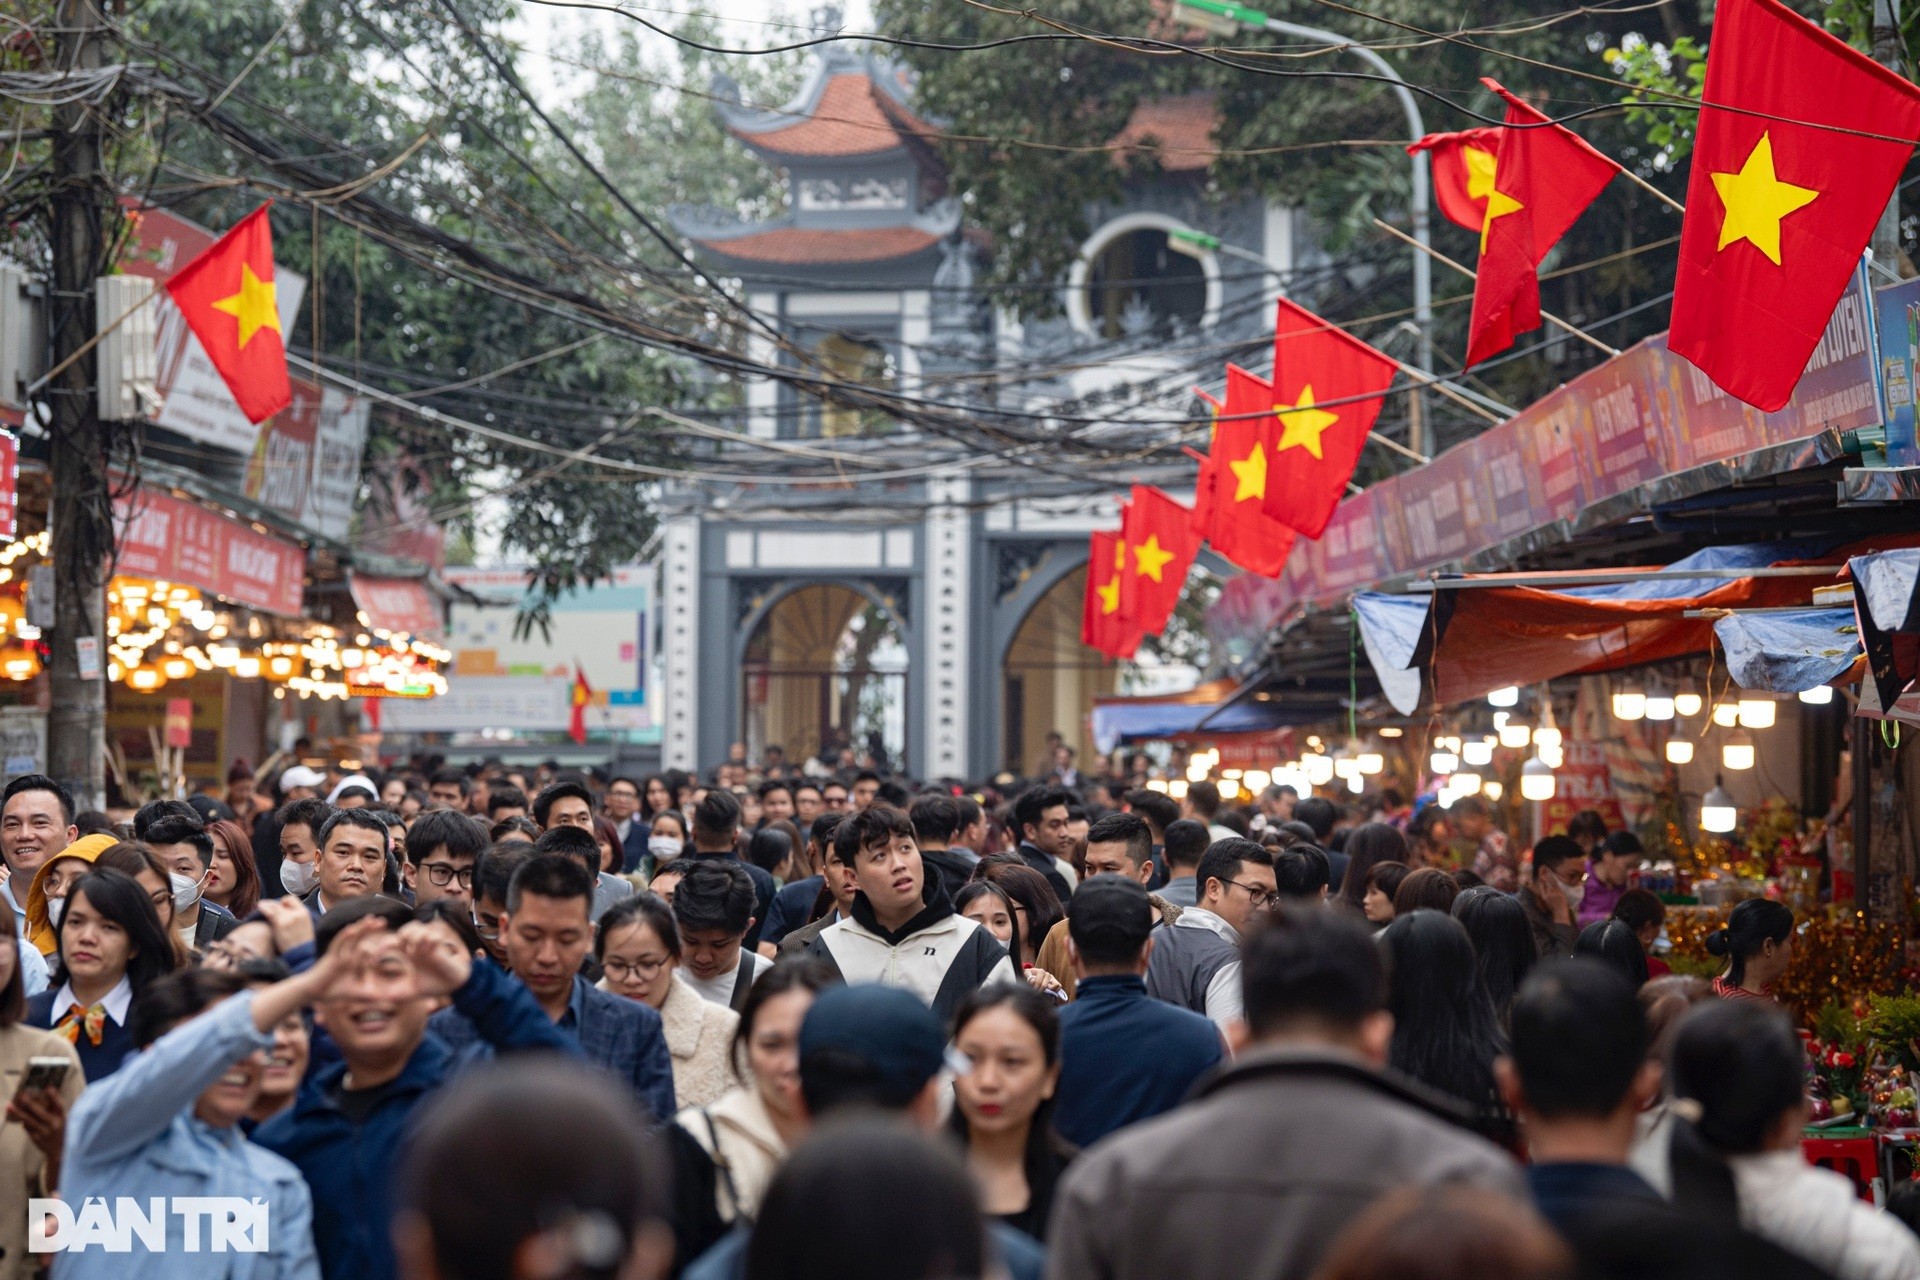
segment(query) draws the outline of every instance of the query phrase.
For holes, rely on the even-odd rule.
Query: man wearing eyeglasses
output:
[[[478,820],[452,809],[426,811],[420,815],[404,841],[406,860],[403,870],[405,881],[418,906],[442,898],[449,898],[470,907],[475,861],[489,843],[487,830]]]
[[[1200,859],[1194,883],[1198,886],[1195,906],[1184,908],[1176,922],[1155,926],[1146,979],[1148,993],[1156,998],[1202,1013],[1223,1029],[1242,1016],[1239,945],[1241,932],[1256,912],[1266,912],[1276,899],[1277,885],[1270,853],[1257,842],[1236,837],[1214,842]]]

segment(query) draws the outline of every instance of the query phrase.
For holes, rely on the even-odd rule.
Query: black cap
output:
[[[834,1050],[862,1062],[874,1072],[886,1093],[904,1102],[918,1093],[943,1068],[947,1039],[933,1013],[910,992],[874,984],[835,986],[819,994],[805,1016],[799,1038],[799,1053],[802,1061],[817,1050]]]
[[[1097,962],[1117,961],[1135,955],[1151,933],[1156,915],[1146,889],[1136,880],[1109,872],[1084,879],[1073,894],[1068,909],[1069,935],[1084,957]]]

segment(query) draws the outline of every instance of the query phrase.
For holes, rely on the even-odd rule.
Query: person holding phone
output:
[[[0,1280],[24,1280],[36,1273],[38,1260],[27,1251],[28,1199],[50,1196],[58,1182],[67,1113],[86,1085],[76,1047],[52,1033],[23,1024],[26,1002],[18,949],[0,945],[0,1089],[11,1095],[0,1131]]]

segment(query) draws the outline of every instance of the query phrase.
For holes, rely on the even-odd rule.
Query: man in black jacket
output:
[[[956,897],[970,878],[977,859],[951,847],[951,843],[961,824],[961,811],[958,802],[950,796],[930,792],[913,799],[908,812],[923,863],[929,871],[937,873],[949,897]]]
[[[1071,791],[1057,787],[1035,787],[1019,796],[1014,805],[1015,825],[1020,837],[1017,852],[1027,865],[1046,878],[1063,904],[1070,899],[1072,890],[1055,861],[1067,858],[1072,843],[1069,809],[1078,802]]]

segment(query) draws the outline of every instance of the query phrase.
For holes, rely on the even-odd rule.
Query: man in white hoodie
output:
[[[988,981],[1017,981],[1018,971],[999,941],[973,921],[956,914],[938,876],[928,877],[907,814],[890,805],[878,801],[844,820],[835,832],[831,858],[851,868],[857,885],[849,916],[822,931],[806,951],[831,963],[848,983],[871,982],[907,990],[929,1006],[944,1025],[965,996]]]

